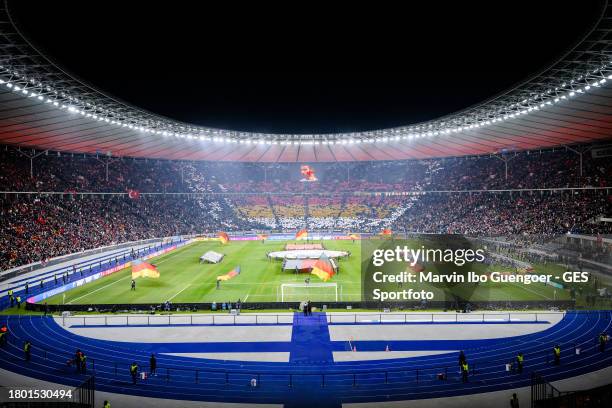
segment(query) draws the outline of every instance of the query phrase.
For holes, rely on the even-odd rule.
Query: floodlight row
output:
[[[359,132],[346,134],[296,135],[263,134],[244,132],[237,132],[207,128],[194,128],[180,124],[160,121],[155,123],[155,127],[140,125],[137,120],[120,119],[120,115],[98,108],[93,104],[54,89],[41,83],[0,66],[0,84],[14,92],[29,98],[34,98],[42,103],[49,104],[75,115],[148,134],[181,139],[206,141],[222,143],[265,145],[332,145],[337,144],[346,145],[366,143],[382,143],[447,135],[497,124],[568,100],[600,87],[612,78],[612,60],[587,76],[581,75],[570,81],[563,82],[559,86],[542,93],[509,105],[504,109],[498,109],[498,115],[482,119],[476,119],[471,124],[453,125],[438,121],[427,124],[368,132]]]

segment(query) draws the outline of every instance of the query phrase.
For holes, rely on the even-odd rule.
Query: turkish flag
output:
[[[136,190],[129,189],[128,191],[128,195],[130,199],[138,199],[140,196],[140,192]]]

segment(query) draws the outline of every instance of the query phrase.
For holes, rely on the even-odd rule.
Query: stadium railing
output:
[[[119,315],[78,316],[62,316],[62,325],[101,326],[138,326],[181,325],[284,325],[293,323],[294,317],[293,312],[275,314],[267,313],[261,314],[251,313],[238,315],[223,313],[191,314]],[[341,312],[336,314],[314,315],[321,319],[326,319],[328,324],[386,324],[419,323],[488,323],[507,322],[536,323],[543,322],[546,315],[564,314],[565,312],[543,311],[541,312],[502,312],[480,313],[354,313]]]
[[[322,301],[313,301],[313,306],[321,310],[332,308],[336,310],[371,310],[380,313],[387,309],[403,311],[407,313],[428,310],[438,310],[463,311],[469,306],[471,310],[505,312],[510,310],[525,311],[558,310],[573,310],[577,308],[574,300],[528,300],[524,301],[430,301],[425,305],[418,301],[393,302],[353,301],[332,302]],[[48,312],[62,312],[66,311],[83,312],[93,311],[100,312],[149,313],[153,307],[160,311],[164,310],[161,304],[157,303],[138,303],[122,304],[116,303],[96,304],[84,303],[48,304]],[[241,310],[246,311],[281,310],[294,311],[299,309],[300,302],[250,302],[242,304]],[[199,303],[172,303],[172,312],[183,311],[209,311],[214,310],[214,303],[197,302]],[[612,301],[605,300],[593,305],[591,309],[599,310],[612,308]],[[26,303],[26,309],[41,312],[46,309],[42,303]],[[218,311],[221,303],[216,303]],[[0,303],[7,300],[6,296]]]
[[[533,372],[531,382],[531,408],[548,408],[563,407],[570,408],[585,407],[600,407],[612,405],[612,384],[608,384],[603,386],[585,390],[573,391],[560,391],[550,383],[538,373]]]

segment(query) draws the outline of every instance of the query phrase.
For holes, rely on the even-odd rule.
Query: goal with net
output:
[[[342,297],[342,286],[339,287],[337,283],[284,283],[280,285],[277,295],[277,301],[286,302],[299,302],[307,300],[316,301],[321,301],[338,302]]]

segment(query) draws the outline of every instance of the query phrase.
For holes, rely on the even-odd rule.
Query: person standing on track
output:
[[[133,362],[130,367],[130,374],[132,378],[132,383],[136,385],[138,373],[138,366],[136,362]]]
[[[561,350],[559,345],[558,344],[554,346],[553,350],[554,360],[554,364],[556,365],[560,365],[560,356]]]
[[[0,329],[0,346],[3,346],[7,344],[8,329],[5,323]]]
[[[156,371],[157,363],[156,358],[154,354],[151,354],[150,361],[150,375],[152,376],[156,376]]]
[[[75,354],[74,363],[78,373],[80,373],[82,368],[81,363],[81,358],[83,354],[80,349],[77,349]]]
[[[79,364],[81,373],[84,374],[86,373],[87,363],[86,364],[87,358],[87,356],[83,353],[82,352],[79,361],[76,363]]]
[[[602,332],[599,336],[599,349],[601,353],[605,352],[606,346],[608,339],[606,333]]]
[[[24,359],[29,362],[31,359],[31,344],[29,340],[26,340],[24,344],[23,351],[24,349]]]
[[[518,373],[522,373],[523,371],[523,367],[524,357],[522,353],[520,352],[519,352],[516,358],[517,364],[517,369]]]
[[[462,380],[462,382],[466,383],[468,382],[469,366],[466,360],[465,359],[461,366]]]

